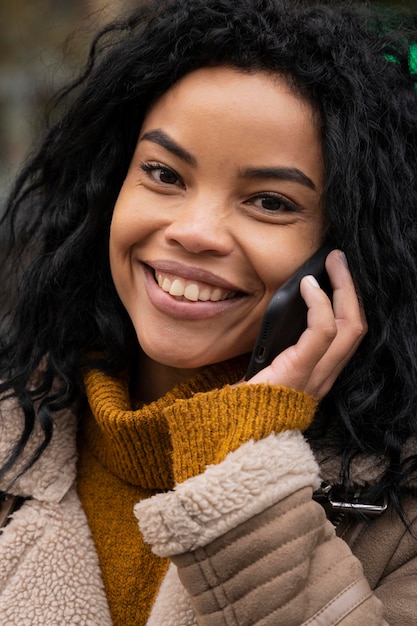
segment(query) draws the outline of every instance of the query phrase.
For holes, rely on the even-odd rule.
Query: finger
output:
[[[367,331],[367,324],[365,314],[360,302],[343,253],[334,250],[328,257],[326,266],[333,288],[333,303],[334,317],[337,328],[337,334],[313,372],[307,387],[305,391],[316,397],[321,398],[328,393],[338,376],[357,350]]]
[[[320,288],[316,280],[311,275],[303,278],[300,287],[302,295],[308,308],[308,327],[295,345],[290,347],[275,358],[271,365],[260,372],[250,380],[251,383],[262,382],[284,385],[299,390],[303,390],[311,377],[311,373],[328,349],[335,336],[337,329],[330,300]]]
[[[301,286],[302,294],[308,307],[308,327],[296,345],[290,348],[277,357],[270,366],[258,374],[249,382],[268,382],[272,384],[280,384],[304,391],[320,400],[328,393],[338,376],[357,349],[367,330],[366,318],[357,296],[355,288],[343,254],[339,251],[334,251],[327,257],[326,266],[334,290],[333,297],[334,312],[329,300],[321,290],[314,291],[314,282],[309,278],[303,279]]]

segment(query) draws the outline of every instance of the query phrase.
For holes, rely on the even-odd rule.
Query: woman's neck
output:
[[[151,359],[144,353],[140,352],[131,376],[130,392],[133,399],[145,403],[149,403],[162,397],[175,386],[195,376],[202,368],[190,369],[176,368],[159,363]]]

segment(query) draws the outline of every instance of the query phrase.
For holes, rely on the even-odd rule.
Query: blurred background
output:
[[[11,181],[24,160],[44,122],[46,106],[57,89],[77,74],[80,67],[84,64],[92,37],[101,26],[120,14],[126,13],[139,4],[141,0],[0,0],[0,207]]]
[[[12,179],[29,150],[42,124],[44,110],[53,93],[70,78],[76,74],[86,57],[88,45],[92,36],[101,25],[118,15],[125,13],[138,4],[141,0],[0,0],[0,207]],[[417,11],[417,0],[387,0],[375,4],[407,7]]]

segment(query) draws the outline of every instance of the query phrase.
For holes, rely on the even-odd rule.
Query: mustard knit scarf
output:
[[[98,371],[90,371],[85,376],[85,384],[89,406],[84,413],[79,436],[78,491],[89,522],[99,557],[102,574],[114,626],[140,626],[145,624],[162,579],[168,566],[166,561],[154,555],[142,540],[133,511],[134,504],[154,493],[172,488],[174,483],[173,476],[171,443],[163,411],[178,399],[190,398],[196,391],[208,391],[235,381],[243,375],[244,364],[232,364],[211,367],[194,379],[175,388],[159,400],[139,409],[131,406],[126,378],[111,378]]]

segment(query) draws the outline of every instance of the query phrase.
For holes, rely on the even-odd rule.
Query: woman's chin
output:
[[[154,350],[146,346],[141,345],[145,358],[150,360],[160,365],[168,368],[190,370],[198,370],[213,364],[223,362],[244,353],[240,351],[207,351],[201,352],[201,349],[195,352],[188,350],[179,352],[178,350],[168,351],[170,350]]]

